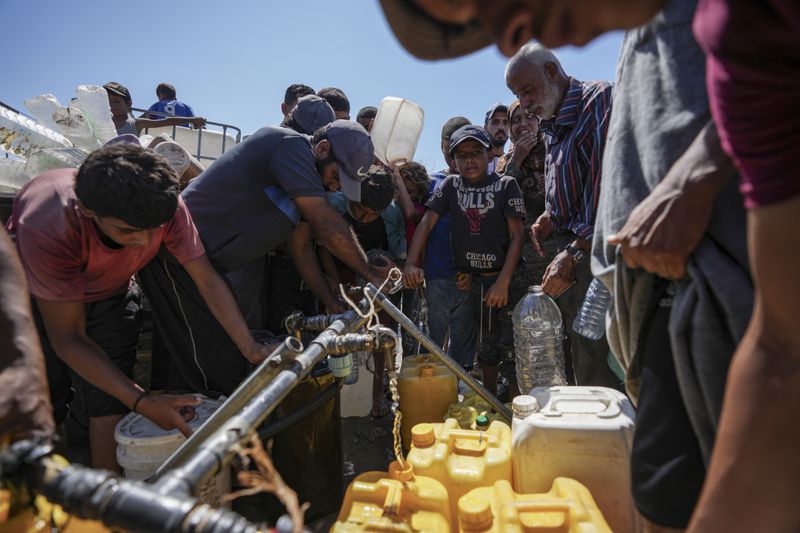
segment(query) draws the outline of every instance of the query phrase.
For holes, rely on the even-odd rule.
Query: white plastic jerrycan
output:
[[[424,123],[424,113],[421,107],[408,99],[395,97],[386,97],[380,102],[371,133],[375,156],[383,163],[389,165],[411,161],[416,150]]]

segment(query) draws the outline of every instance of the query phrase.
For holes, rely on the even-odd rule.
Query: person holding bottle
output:
[[[428,210],[422,218],[412,241],[404,273],[404,282],[407,287],[416,287],[422,284],[425,274],[418,265],[429,234],[441,215],[450,213],[450,234],[456,267],[463,275],[460,284],[471,284],[472,290],[481,297],[475,312],[480,324],[477,356],[482,368],[484,386],[496,395],[499,368],[504,351],[503,346],[513,345],[512,329],[499,327],[498,316],[509,304],[509,287],[513,273],[519,262],[524,234],[522,223],[526,215],[524,202],[517,181],[509,176],[502,177],[488,172],[491,142],[485,130],[479,126],[467,125],[455,131],[450,140],[450,151],[459,173],[447,177],[427,202]],[[512,376],[516,373],[513,365],[503,364],[503,373]]]
[[[567,75],[557,56],[550,50],[537,43],[531,43],[524,46],[507,64],[505,77],[508,88],[517,96],[524,111],[538,118],[546,147],[545,172],[545,189],[546,209],[531,227],[532,244],[541,257],[545,254],[542,244],[547,237],[559,240],[559,253],[553,258],[541,279],[542,290],[554,299],[558,298],[565,324],[572,324],[592,279],[588,256],[591,246],[602,174],[602,161],[612,104],[612,85],[604,81],[581,81]],[[608,345],[604,340],[592,341],[569,331],[570,341],[567,357],[577,385],[619,387],[619,381],[607,364]]]

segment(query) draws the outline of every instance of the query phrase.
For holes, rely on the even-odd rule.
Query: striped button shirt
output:
[[[612,84],[602,81],[592,81],[584,82],[572,79],[558,113],[554,119],[541,122],[540,129],[545,135],[547,150],[545,165],[546,208],[556,229],[571,231],[582,239],[591,240],[599,196],[603,153],[611,110]]]

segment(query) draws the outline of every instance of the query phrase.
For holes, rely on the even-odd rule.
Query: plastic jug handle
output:
[[[517,513],[536,513],[551,512],[562,513],[564,516],[564,525],[569,527],[570,521],[570,504],[561,500],[545,499],[540,500],[526,501],[516,501],[509,504]]]
[[[622,409],[619,399],[603,393],[603,397],[592,397],[576,394],[560,396],[551,402],[548,408],[542,412],[545,416],[552,417],[558,417],[563,415],[564,413],[556,409],[556,405],[561,402],[573,402],[578,403],[595,402],[599,402],[605,405],[604,409],[598,412],[590,411],[600,418],[614,418],[620,416]]]

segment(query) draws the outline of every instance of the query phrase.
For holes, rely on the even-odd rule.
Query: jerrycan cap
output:
[[[416,448],[425,448],[435,444],[435,439],[434,426],[429,423],[420,423],[412,427],[412,446]]]
[[[409,463],[405,462],[402,464],[396,460],[390,463],[388,472],[391,479],[403,482],[413,481],[414,477],[413,467]]]
[[[476,427],[480,429],[487,429],[490,423],[488,416],[484,415],[480,415],[476,417]]]
[[[429,364],[426,364],[419,367],[419,376],[422,377],[429,377],[434,376],[435,372],[435,370],[433,366]]]
[[[524,418],[539,411],[539,407],[537,399],[535,397],[528,395],[521,395],[514,398],[512,404],[513,415],[518,418]]]
[[[471,530],[482,530],[487,529],[492,525],[493,517],[489,500],[479,499],[471,496],[468,494],[461,497],[458,502],[459,520],[463,526]]]

